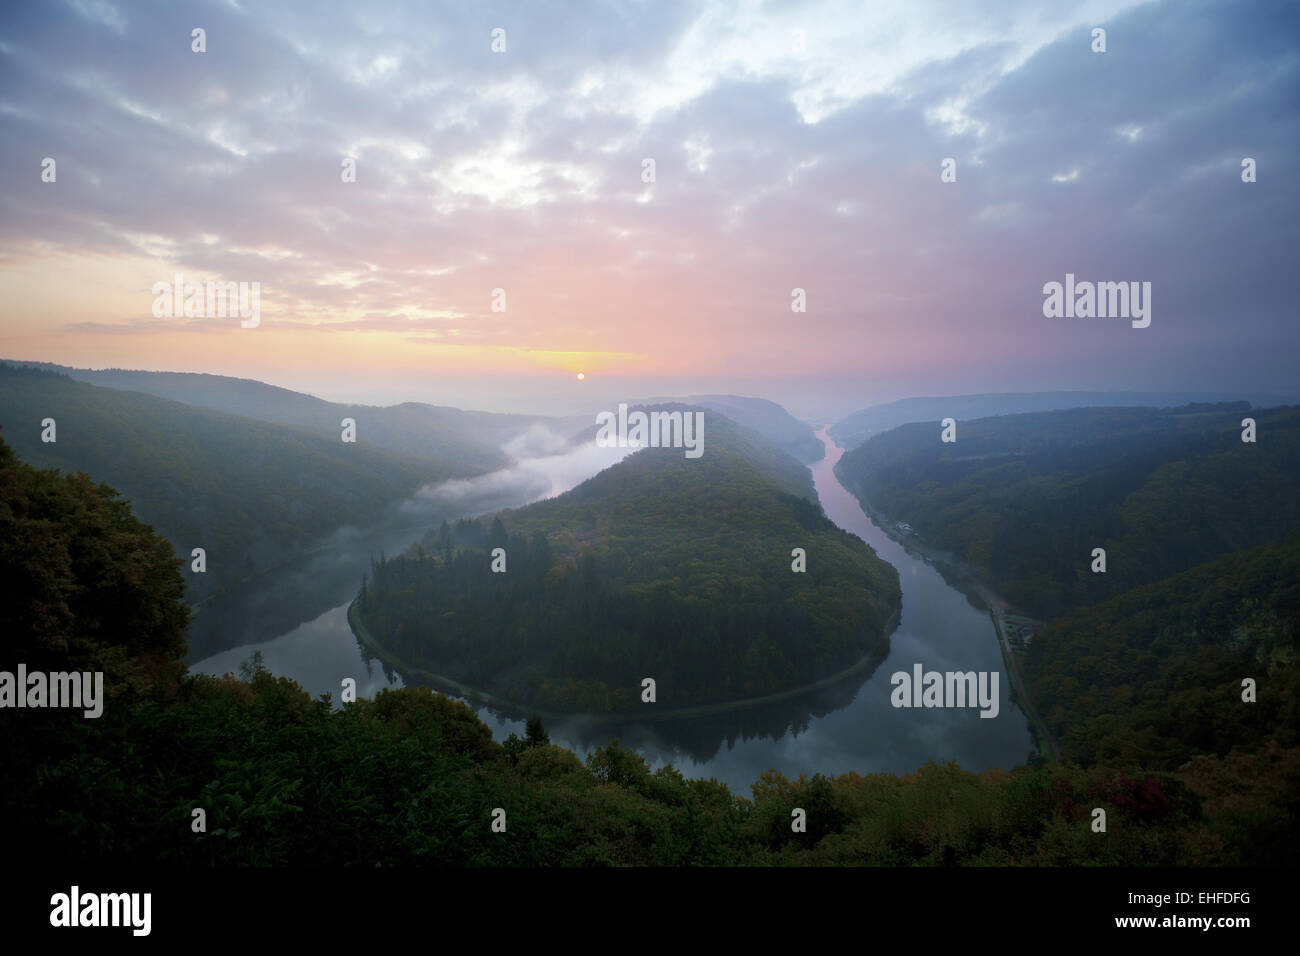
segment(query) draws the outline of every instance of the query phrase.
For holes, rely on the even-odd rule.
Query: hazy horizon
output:
[[[856,412],[873,407],[911,399],[971,398],[983,395],[1028,395],[1048,393],[1095,393],[1150,395],[1168,394],[1172,396],[1193,392],[1217,395],[1224,400],[1259,398],[1275,399],[1278,404],[1292,404],[1300,400],[1294,391],[1269,393],[1254,388],[1216,393],[1200,389],[1167,390],[1131,389],[1096,390],[1088,389],[1004,389],[991,392],[939,394],[896,394],[870,400],[810,405],[784,401],[774,395],[755,392],[730,392],[710,387],[684,388],[674,392],[656,391],[649,382],[639,391],[634,381],[627,391],[616,391],[612,385],[582,383],[583,388],[565,396],[553,391],[539,396],[517,395],[494,395],[486,391],[465,397],[434,391],[431,397],[415,397],[393,389],[342,388],[316,391],[303,390],[283,382],[232,376],[226,376],[286,389],[335,403],[387,406],[413,402],[485,412],[562,416],[587,414],[594,408],[612,407],[620,401],[680,398],[708,395],[723,395],[772,401],[783,407],[795,417],[815,427],[833,424]],[[124,371],[223,375],[215,372],[192,372],[174,369],[105,368],[79,368],[80,371]],[[0,355],[0,362],[39,362],[56,365],[64,364],[34,359],[19,359]]]
[[[813,421],[901,397],[1019,391],[1293,391],[1297,354],[1296,185],[1286,166],[1300,136],[1295,5],[1264,3],[872,4],[664,3],[646,7],[594,6],[577,22],[561,7],[483,4],[437,12],[406,2],[318,12],[306,3],[245,10],[237,6],[77,2],[3,10],[1,128],[0,355],[81,367],[203,372],[255,379],[331,399],[382,404],[411,400],[493,410],[579,410],[626,395],[725,393],[766,397]],[[1120,318],[1045,317],[1045,285],[1068,278],[1144,289],[1148,326]],[[259,284],[256,327],[225,314],[160,315],[153,289],[180,281]]]

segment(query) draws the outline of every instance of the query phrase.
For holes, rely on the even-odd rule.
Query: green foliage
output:
[[[1277,861],[1294,855],[1296,818],[1282,794],[1295,783],[1294,753],[1300,742],[1300,674],[1295,666],[1300,611],[1300,408],[1256,409],[1231,403],[1167,409],[1086,409],[961,422],[956,444],[940,444],[934,425],[906,426],[872,439],[842,460],[837,471],[869,509],[908,520],[929,548],[954,553],[1006,599],[1042,614],[1060,614],[1035,636],[1020,661],[1030,698],[1060,744],[1063,758],[1099,773],[1179,772],[1179,780],[1203,795],[1217,822],[1178,848],[1179,860]],[[1160,800],[1116,786],[1099,796],[1153,812]],[[1096,847],[1072,835],[1052,851],[1064,860]],[[1258,443],[1241,442],[1241,419],[1250,416],[1258,422]],[[1093,547],[1107,549],[1107,573],[1090,573]],[[1257,681],[1257,702],[1242,702],[1242,678]],[[1225,765],[1242,770],[1234,791],[1224,780]],[[1267,769],[1256,755],[1277,753],[1281,770]],[[1290,841],[1286,849],[1273,846],[1263,834]]]
[[[871,439],[842,458],[835,471],[866,507],[890,520],[907,520],[926,546],[954,554],[1009,602],[1039,617],[1054,616],[1189,569],[1228,552],[1278,542],[1300,528],[1300,408],[1249,409],[1246,403],[1165,408],[1092,408],[959,421],[956,443],[940,443],[938,422],[907,425]],[[1248,415],[1258,421],[1258,442],[1242,443],[1240,421]],[[1091,551],[1099,546],[1107,551],[1107,573],[1090,572]]]
[[[639,755],[612,744],[593,752],[586,767],[570,752],[548,745],[524,748],[512,760],[464,706],[417,689],[384,692],[384,706],[350,705],[334,712],[284,679],[260,674],[251,684],[205,676],[189,678],[173,700],[150,699],[110,710],[98,721],[68,721],[7,740],[1,751],[7,786],[0,795],[5,844],[15,851],[35,839],[43,853],[86,864],[156,861],[182,865],[834,865],[1162,865],[1294,863],[1295,794],[1300,750],[1277,750],[1256,760],[1202,756],[1183,774],[1133,774],[1065,765],[975,775],[952,765],[928,765],[913,774],[787,780],[773,771],[755,784],[753,801],[739,799],[716,781],[687,780],[669,766],[651,773]],[[1092,833],[1090,812],[1095,805],[1107,808],[1108,833]],[[507,833],[490,832],[491,808],[507,809]],[[208,833],[192,833],[191,809],[206,809]],[[807,811],[808,833],[792,833],[790,810]]]
[[[534,714],[530,717],[526,723],[526,736],[528,745],[532,747],[549,744],[549,737],[545,730],[543,723],[540,717]]]
[[[194,546],[206,549],[207,573],[185,576],[192,588],[214,588],[253,574],[319,541],[341,525],[367,526],[377,522],[392,503],[405,498],[426,482],[474,473],[454,461],[397,454],[365,441],[347,445],[339,440],[338,418],[327,429],[270,424],[138,393],[91,386],[50,372],[0,365],[0,423],[18,456],[35,467],[88,472],[122,492],[142,519],[172,543],[177,553],[188,558]],[[37,424],[49,416],[57,421],[57,442],[43,443]]]
[[[888,647],[887,624],[901,602],[897,573],[862,542],[823,517],[804,468],[748,431],[715,415],[707,417],[705,454],[697,460],[685,459],[680,449],[645,449],[560,497],[478,521],[462,520],[429,536],[418,550],[377,563],[357,607],[366,632],[402,661],[511,701],[555,712],[626,712],[641,707],[641,680],[656,679],[659,707],[680,708],[756,697],[800,686],[836,673]],[[506,550],[507,572],[491,573],[490,548]],[[807,552],[807,573],[790,571],[794,546]]]
[[[185,588],[172,547],[140,522],[112,488],[94,483],[86,474],[65,475],[24,465],[0,438],[0,578],[6,585],[6,599],[0,602],[0,633],[9,667],[21,661],[32,671],[69,670],[105,672],[105,691],[110,699],[126,691],[137,693],[156,683],[174,683],[184,675],[185,633],[190,614],[181,601]]]
[[[540,722],[530,722],[529,739],[503,748],[466,705],[421,687],[387,691],[336,710],[250,659],[245,680],[176,674],[184,642],[179,573],[166,543],[134,519],[110,488],[22,465],[0,442],[0,572],[20,586],[1,607],[5,655],[52,670],[103,665],[119,693],[93,721],[66,710],[9,712],[0,745],[0,840],[14,859],[55,859],[74,867],[131,865],[506,866],[809,864],[934,865],[1295,865],[1300,752],[1293,739],[1270,739],[1253,752],[1224,746],[1253,740],[1248,722],[1171,772],[1068,763],[974,774],[953,765],[929,764],[913,773],[788,780],[774,771],[760,777],[747,801],[714,780],[688,780],[670,766],[651,772],[642,757],[611,742],[586,760],[546,742]],[[1232,565],[1195,573],[1110,614],[1138,643],[1154,635],[1137,660],[1161,678],[1161,642],[1186,649],[1192,623],[1205,620],[1215,650],[1245,650],[1262,675],[1261,692],[1287,700],[1294,729],[1295,690],[1274,687],[1274,668],[1291,666],[1297,558],[1293,548],[1247,555]],[[1091,832],[1093,807],[1107,809],[1107,833]],[[791,809],[807,811],[808,832],[791,832]],[[495,807],[507,810],[507,833],[489,829]],[[207,831],[193,832],[194,808],[207,811]],[[1060,642],[1089,623],[1082,617],[1069,621]]]
[[[406,459],[415,459],[432,466],[433,472],[464,469],[467,475],[504,467],[508,462],[499,446],[545,417],[499,414],[412,403],[384,407],[336,403],[258,381],[211,374],[109,369],[77,369],[46,363],[13,363],[20,368],[38,368],[101,388],[149,395],[190,406],[197,406],[243,418],[281,425],[300,426],[334,442],[338,440],[341,419],[349,417],[357,421],[363,436],[358,444],[374,445]]]
[[[1283,544],[1236,553],[1050,623],[1030,644],[1022,668],[1033,701],[1062,746],[1063,756],[1081,763],[1175,769],[1197,754],[1227,755],[1232,749],[1255,750],[1271,739],[1285,747],[1300,746],[1300,670],[1296,665],[1300,628],[1300,535]],[[1242,678],[1255,678],[1258,697],[1255,703],[1242,702]]]

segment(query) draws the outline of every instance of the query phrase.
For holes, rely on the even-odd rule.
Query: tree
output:
[[[140,691],[153,684],[173,685],[185,675],[185,633],[190,613],[184,602],[185,582],[172,546],[132,514],[130,507],[109,485],[97,484],[84,474],[62,475],[56,470],[38,470],[20,461],[11,448],[0,438],[0,579],[6,583],[6,599],[0,603],[0,630],[11,660],[24,661],[31,670],[103,671],[109,698],[124,688]]]
[[[250,682],[260,674],[268,672],[265,666],[262,650],[258,649],[247,659],[241,662],[239,666],[239,673],[241,681]]]
[[[545,729],[542,721],[539,715],[534,714],[528,718],[526,725],[526,738],[528,742],[528,746],[533,747],[549,744],[549,737]]]
[[[512,763],[517,763],[520,755],[530,746],[513,731],[502,744],[503,749],[510,759]]]
[[[637,752],[620,748],[618,739],[614,739],[606,747],[597,749],[589,754],[587,760],[587,767],[601,783],[612,783],[627,788],[633,788],[649,777],[649,768],[644,758]]]

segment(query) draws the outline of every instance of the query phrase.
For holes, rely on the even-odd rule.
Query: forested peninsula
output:
[[[399,660],[500,700],[549,712],[594,714],[627,713],[646,707],[644,680],[655,681],[654,707],[662,712],[739,702],[798,689],[885,655],[901,600],[897,572],[860,539],[840,529],[822,514],[807,468],[748,429],[709,411],[704,455],[690,460],[677,448],[644,448],[562,496],[483,519],[444,525],[407,553],[377,561],[353,609],[367,636]]]

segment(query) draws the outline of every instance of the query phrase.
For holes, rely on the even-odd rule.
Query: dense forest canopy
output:
[[[39,467],[90,473],[121,492],[140,516],[171,542],[177,553],[188,557],[195,546],[205,548],[207,571],[186,577],[195,596],[273,565],[345,525],[367,526],[427,482],[478,473],[452,459],[397,454],[366,439],[367,422],[360,421],[358,443],[343,443],[336,418],[328,431],[266,423],[142,394],[88,385],[51,372],[0,365],[0,421],[6,438],[23,460]],[[54,419],[56,442],[42,442],[43,419]]]
[[[172,547],[136,518],[128,505],[109,485],[97,484],[83,473],[63,475],[54,470],[39,470],[22,463],[0,436],[0,579],[5,582],[7,597],[0,604],[0,640],[4,641],[0,670],[12,671],[19,662],[38,672],[64,669],[103,671],[109,698],[157,684],[173,684],[184,676],[185,634],[190,614],[181,601],[185,588]]]
[[[114,690],[101,718],[88,720],[71,710],[6,710],[0,744],[0,838],[17,859],[36,853],[72,864],[427,866],[431,865],[1230,865],[1295,864],[1300,748],[1247,734],[1230,752],[1192,740],[1189,760],[1173,772],[1134,766],[1051,764],[977,774],[933,762],[911,773],[789,779],[773,771],[756,780],[747,799],[714,780],[689,780],[669,765],[651,773],[642,756],[611,743],[582,758],[547,742],[544,727],[530,720],[528,737],[499,744],[468,707],[420,687],[387,692],[337,708],[252,664],[242,680],[183,674],[185,609],[181,603],[182,579],[168,544],[139,522],[106,485],[25,466],[0,440],[0,573],[16,584],[2,609],[0,671],[22,662],[53,670],[103,667]],[[1294,568],[1294,551],[1271,577],[1262,566],[1204,582],[1201,605],[1249,608],[1251,599],[1294,601],[1276,587]],[[1108,810],[1108,833],[1091,831],[1091,809]],[[1251,643],[1275,661],[1282,644],[1270,637]],[[495,809],[504,810],[510,839],[490,830]],[[806,812],[806,833],[790,828],[795,807]],[[206,833],[192,830],[196,806],[207,813]],[[1157,633],[1170,604],[1155,603]]]
[[[508,462],[500,446],[535,423],[551,421],[543,416],[508,415],[469,411],[420,403],[380,406],[338,403],[259,381],[212,374],[111,369],[80,369],[46,363],[14,362],[16,367],[45,369],[94,386],[146,394],[249,419],[276,424],[301,426],[319,435],[337,440],[340,420],[346,416],[365,423],[364,440],[400,456],[428,461],[438,471],[451,464],[468,475],[504,466]]]
[[[1051,622],[1029,645],[1023,662],[1030,695],[1070,759],[1083,763],[1175,769],[1197,754],[1225,755],[1234,748],[1256,749],[1271,739],[1291,748],[1300,745],[1300,676],[1295,665],[1300,635],[1300,534],[1283,544],[1238,552]],[[1246,704],[1242,699],[1244,678],[1255,681],[1256,703]]]
[[[842,482],[885,522],[908,521],[924,546],[955,554],[998,594],[1035,616],[1046,617],[1105,600],[1130,589],[1197,566],[1230,551],[1277,543],[1300,527],[1300,407],[1249,410],[1245,403],[1164,408],[1093,408],[958,421],[955,443],[941,443],[939,422],[903,426],[873,438],[843,457],[835,469]],[[1092,552],[1099,547],[1106,551],[1106,573],[1091,572]],[[1255,419],[1257,442],[1243,442],[1241,421]]]
[[[98,720],[67,711],[7,711],[0,741],[0,838],[17,859],[32,853],[74,864],[425,866],[474,865],[1246,865],[1294,863],[1300,750],[1269,741],[1257,749],[1198,753],[1176,772],[1056,764],[977,774],[933,762],[907,775],[878,774],[788,779],[774,771],[759,777],[747,799],[714,780],[689,780],[669,765],[651,773],[642,756],[611,743],[582,758],[547,742],[544,728],[531,721],[528,739],[499,743],[466,706],[423,688],[392,691],[339,708],[251,665],[245,680],[179,675],[184,623],[180,577],[165,542],[138,522],[107,487],[23,465],[0,441],[0,571],[20,585],[5,604],[1,669],[36,660],[49,669],[105,666],[118,690]],[[1098,805],[1108,809],[1108,833],[1093,833],[1090,813]],[[494,809],[506,813],[507,837],[491,830]],[[194,808],[206,810],[206,833],[193,832]],[[806,832],[791,830],[794,808],[806,812]]]
[[[1300,739],[1300,675],[1295,667],[1300,615],[1300,408],[1251,409],[1243,403],[1161,409],[1086,409],[959,422],[956,443],[941,444],[939,424],[909,425],[876,437],[843,458],[836,471],[882,521],[907,520],[924,548],[954,554],[985,583],[1020,607],[1051,618],[1019,656],[1030,699],[1059,743],[1063,759],[1089,767],[1176,771],[1196,787],[1222,785],[1235,774],[1260,775],[1264,760],[1280,760],[1281,774],[1265,785],[1292,801],[1300,786],[1292,759]],[[1275,823],[1293,849],[1297,817],[1288,810]],[[1106,572],[1091,571],[1093,547],[1106,548]],[[1256,442],[1242,442],[1243,418],[1254,418]]]
[[[602,713],[637,709],[644,677],[657,681],[657,706],[668,709],[725,702],[786,691],[833,675],[888,647],[888,625],[901,601],[897,573],[859,539],[841,530],[822,515],[806,468],[747,429],[708,412],[703,456],[688,460],[678,448],[645,448],[562,496],[490,518],[443,527],[412,552],[377,563],[359,599],[359,615],[368,634],[402,661],[507,700],[556,712]],[[491,572],[495,548],[505,550],[506,573]],[[807,572],[793,572],[796,547],[805,552]]]
[[[1118,407],[1168,408],[1182,405],[1247,401],[1256,406],[1277,406],[1295,399],[1253,392],[1232,394],[1201,392],[1099,392],[1066,391],[995,393],[934,397],[912,397],[875,405],[850,414],[830,427],[829,434],[846,450],[855,449],[870,437],[907,424],[938,422],[947,417],[962,421],[1027,413],[1081,408]]]

